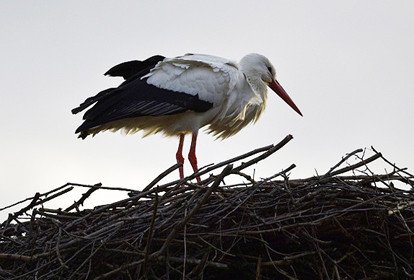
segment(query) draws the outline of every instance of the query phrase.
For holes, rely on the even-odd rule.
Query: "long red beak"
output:
[[[269,87],[277,94],[294,110],[300,115],[303,116],[299,109],[292,100],[283,88],[278,82],[277,80],[273,80],[273,81],[269,83]]]

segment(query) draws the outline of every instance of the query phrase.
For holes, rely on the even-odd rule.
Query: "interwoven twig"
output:
[[[179,166],[175,165],[162,173],[141,191],[107,187],[97,184],[93,186],[69,183],[45,194],[38,194],[20,202],[29,204],[8,217],[2,224],[0,230],[0,279],[222,279],[361,279],[408,278],[414,275],[414,211],[413,176],[405,169],[398,168],[373,149],[373,155],[364,159],[365,151],[357,150],[345,156],[325,174],[304,179],[289,179],[288,174],[294,165],[265,179],[257,180],[242,172],[245,168],[266,158],[289,142],[293,137],[287,136],[281,143],[256,150],[209,167],[184,179],[160,185],[160,181]],[[102,189],[129,192],[129,197],[109,204],[82,210],[82,204],[90,195]],[[45,202],[65,195],[77,186],[89,189],[78,201],[60,209],[49,209],[44,207]],[[370,170],[369,164],[380,159],[393,170],[385,174],[376,174]],[[227,186],[223,179],[230,176],[238,176],[243,183]],[[200,186],[190,182],[196,175],[211,174]],[[222,168],[217,175],[212,174]]]

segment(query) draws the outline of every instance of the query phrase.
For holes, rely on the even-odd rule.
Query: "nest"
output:
[[[160,180],[178,168],[177,164],[165,171],[141,191],[70,183],[43,194],[39,194],[20,202],[29,204],[8,217],[2,224],[0,230],[0,279],[255,279],[398,279],[414,277],[414,213],[413,176],[390,162],[372,148],[373,155],[368,157],[365,150],[356,150],[346,155],[325,174],[298,180],[289,179],[288,175],[294,164],[269,178],[255,180],[242,170],[264,159],[283,147],[292,137],[288,136],[277,145],[267,146],[209,167],[180,181],[159,184]],[[128,198],[91,209],[81,209],[81,205],[92,193],[103,189],[128,192]],[[63,209],[48,209],[43,206],[45,202],[64,196],[73,189],[82,187],[88,189],[76,202]],[[384,174],[374,174],[370,167],[373,161],[382,161],[393,170]],[[241,176],[243,184],[225,185],[227,176]],[[211,174],[202,184],[194,184],[191,180],[202,174]]]

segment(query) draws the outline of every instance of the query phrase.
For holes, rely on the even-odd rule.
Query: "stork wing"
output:
[[[106,74],[113,76],[123,76],[126,80],[117,88],[112,88],[102,91],[95,96],[87,99],[78,107],[72,110],[74,114],[83,110],[95,103],[97,103],[83,115],[84,122],[75,132],[86,132],[90,129],[117,120],[142,116],[156,116],[177,114],[187,111],[204,112],[210,109],[216,104],[222,102],[236,83],[235,76],[239,73],[235,64],[221,58],[204,55],[185,55],[185,56],[164,60],[162,56],[155,56],[143,61],[132,61],[120,64],[110,69]]]
[[[194,96],[198,95],[201,100],[209,102],[213,104],[220,104],[235,86],[241,74],[238,70],[236,63],[230,61],[224,58],[207,55],[197,54],[189,54],[174,58],[167,58],[160,62],[146,75],[142,78],[147,78],[147,83],[155,86],[159,88],[166,89],[171,91],[180,92]]]
[[[183,96],[183,93],[175,92],[157,88],[146,83],[146,80],[135,79],[135,80],[125,84],[114,90],[104,98],[100,100],[83,115],[84,123],[75,132],[80,132],[117,120],[142,116],[153,116],[168,115],[180,113],[190,110],[198,112],[206,111],[211,108],[212,104],[201,100],[196,96],[189,95]]]

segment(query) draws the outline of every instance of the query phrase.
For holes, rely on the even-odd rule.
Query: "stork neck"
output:
[[[252,76],[246,76],[246,79],[248,83],[254,92],[258,95],[264,100],[266,99],[267,95],[267,85],[263,82],[261,78],[256,77]]]

